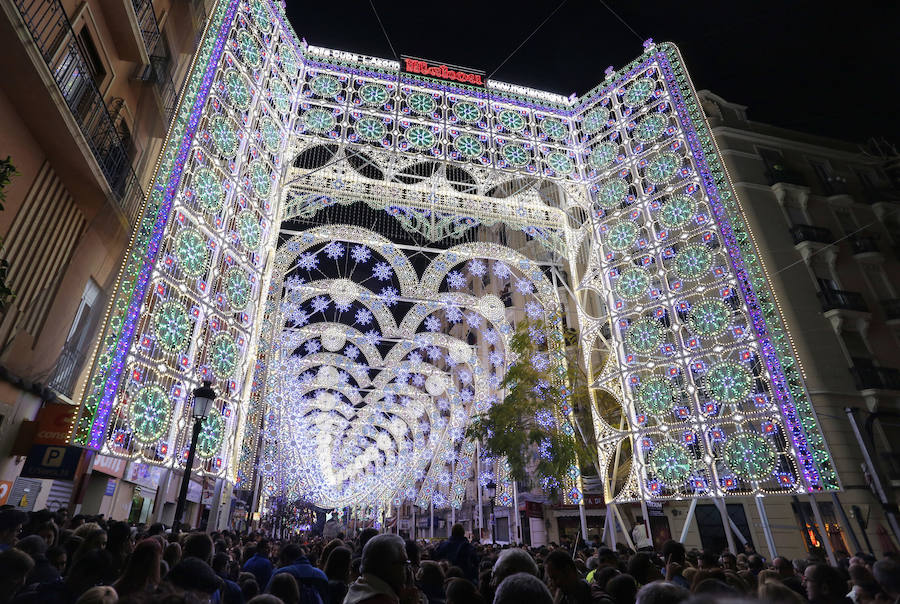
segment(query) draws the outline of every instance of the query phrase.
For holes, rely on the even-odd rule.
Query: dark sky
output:
[[[679,44],[697,89],[710,89],[731,102],[747,105],[750,119],[812,133],[855,141],[878,135],[900,146],[900,119],[897,57],[900,14],[895,0],[820,1],[766,0],[741,1],[605,0],[640,36],[636,36],[597,0],[569,0],[497,72],[493,78],[564,94],[583,94],[603,79],[604,67],[612,64],[617,70],[642,52],[641,41],[647,37]],[[559,5],[559,1],[456,0],[451,2],[373,0],[397,53],[493,71]],[[288,13],[298,35],[315,45],[389,58],[393,55],[367,0],[287,0]]]

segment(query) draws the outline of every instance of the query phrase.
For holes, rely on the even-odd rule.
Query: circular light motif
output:
[[[649,161],[645,170],[645,174],[649,182],[655,185],[659,185],[669,182],[676,176],[681,164],[681,157],[674,153],[670,152],[663,152],[653,158]]]
[[[238,349],[232,337],[227,333],[218,333],[213,339],[210,348],[210,364],[217,377],[221,379],[225,379],[231,376],[236,368],[238,360]]]
[[[432,374],[426,379],[425,388],[429,395],[434,396],[439,396],[446,390],[447,386],[445,378],[439,374]]]
[[[483,155],[484,147],[477,137],[468,134],[464,134],[454,139],[454,148],[463,156],[470,159],[480,157]]]
[[[251,284],[244,270],[238,267],[232,267],[225,272],[223,279],[223,289],[226,301],[231,308],[236,311],[242,310],[246,307],[250,300],[252,292]]]
[[[325,329],[322,334],[321,339],[323,347],[330,352],[336,352],[342,348],[346,342],[346,332],[338,326],[332,325]]]
[[[712,263],[712,254],[708,248],[702,244],[696,244],[687,246],[679,251],[675,258],[674,265],[675,273],[681,278],[687,280],[693,280],[701,277],[710,270]]]
[[[525,117],[516,111],[510,110],[504,110],[498,115],[498,119],[505,128],[513,132],[523,131],[527,124]]]
[[[616,158],[618,151],[618,146],[610,142],[603,142],[592,149],[588,158],[590,165],[596,169],[603,169],[610,165]]]
[[[449,344],[449,354],[452,360],[456,363],[466,363],[471,359],[472,355],[471,347],[464,342],[457,340]]]
[[[643,318],[632,323],[625,332],[625,341],[629,348],[638,353],[647,354],[658,348],[662,342],[663,336],[662,328],[656,320],[648,318]]]
[[[502,146],[501,151],[504,158],[511,164],[515,166],[524,166],[530,161],[530,153],[521,146],[519,145],[510,143]]]
[[[650,284],[650,277],[647,271],[638,267],[632,267],[621,272],[614,287],[616,294],[622,298],[628,300],[632,300],[642,297],[647,291]]]
[[[478,106],[473,103],[465,101],[454,103],[452,110],[455,116],[461,121],[467,123],[474,123],[480,120],[482,116],[482,113]]]
[[[260,120],[259,127],[260,135],[264,145],[269,152],[276,153],[280,148],[282,141],[282,135],[278,124],[271,117],[265,117]]]
[[[648,115],[638,122],[633,132],[635,139],[641,142],[650,142],[655,140],[661,135],[667,124],[668,120],[665,115],[658,113],[653,113]]]
[[[281,44],[279,55],[282,63],[283,70],[292,78],[296,73],[298,69],[298,65],[296,59],[293,48],[287,44]]]
[[[625,181],[618,179],[614,179],[601,184],[597,193],[597,202],[603,209],[613,209],[624,203],[628,190],[628,186]]]
[[[559,151],[553,151],[547,155],[546,161],[551,168],[559,175],[566,175],[570,174],[574,171],[575,167],[574,163],[568,155],[569,154]]]
[[[671,442],[664,442],[656,446],[649,454],[648,465],[652,473],[663,483],[670,486],[674,486],[685,481],[691,470],[691,463],[690,458],[685,448],[679,444]]]
[[[139,389],[131,400],[129,412],[130,422],[134,439],[143,444],[151,444],[157,441],[167,433],[171,412],[171,405],[163,389],[157,385],[150,385]]]
[[[413,93],[408,97],[407,102],[411,110],[415,113],[421,115],[431,115],[435,111],[437,106],[435,100],[431,95],[424,93]]]
[[[432,148],[436,145],[437,140],[434,134],[429,128],[422,126],[414,126],[405,131],[405,137],[411,146],[420,150],[427,150]]]
[[[330,365],[324,365],[317,371],[316,380],[319,385],[323,387],[333,387],[339,382],[339,375],[337,369]]]
[[[585,133],[589,134],[593,134],[603,129],[607,124],[609,120],[610,114],[609,110],[605,107],[600,106],[593,109],[586,114],[585,115],[582,122],[582,128]]]
[[[307,128],[313,131],[321,133],[330,131],[335,127],[336,121],[332,112],[321,108],[315,108],[306,112],[303,116],[303,121]]]
[[[637,239],[639,228],[636,223],[629,221],[620,221],[609,228],[606,235],[607,246],[614,251],[622,251],[631,247]]]
[[[765,480],[775,468],[777,459],[777,453],[771,444],[764,438],[756,434],[740,433],[732,436],[725,444],[723,453],[725,463],[738,477],[756,481]]]
[[[290,101],[287,88],[281,80],[277,79],[270,79],[269,84],[269,90],[275,109],[282,113],[287,113],[290,108]]]
[[[244,63],[251,68],[257,68],[261,66],[262,62],[262,56],[258,44],[247,31],[242,30],[237,34],[238,43]]]
[[[249,87],[245,78],[239,72],[234,69],[227,69],[224,76],[224,82],[228,96],[233,106],[239,110],[244,111],[248,109],[250,105],[252,97]]]
[[[218,409],[212,408],[207,416],[201,421],[201,430],[197,440],[196,451],[196,455],[202,459],[208,459],[214,456],[218,451],[221,445],[225,431],[225,421]]]
[[[337,305],[348,305],[356,300],[358,292],[358,287],[353,281],[346,279],[335,279],[327,286],[327,293]]]
[[[191,330],[191,324],[186,311],[182,305],[175,301],[169,301],[162,304],[156,311],[154,317],[154,328],[159,344],[168,351],[176,352],[183,349]]]
[[[265,164],[261,160],[256,160],[250,165],[249,172],[249,177],[254,191],[259,197],[264,198],[268,196],[271,190],[272,181],[269,171]]]
[[[356,132],[362,139],[370,141],[379,141],[385,138],[386,132],[386,127],[380,119],[372,117],[365,117],[356,122],[355,127]]]
[[[361,87],[359,91],[360,98],[365,105],[374,106],[382,106],[387,102],[389,95],[385,86],[369,83]]]
[[[250,4],[250,11],[254,22],[258,28],[267,32],[271,25],[271,18],[268,10],[262,0],[253,0]]]
[[[500,321],[505,318],[505,306],[502,300],[494,294],[486,294],[478,300],[477,304],[479,312],[487,319],[494,322]]]
[[[213,143],[220,154],[225,157],[232,157],[237,153],[239,142],[237,134],[228,119],[221,115],[216,115],[210,121],[208,126]]]
[[[205,211],[212,212],[218,211],[221,207],[224,194],[222,184],[212,171],[206,168],[201,168],[194,174],[193,185],[194,191],[198,202]]]
[[[688,316],[688,323],[691,330],[701,336],[710,337],[718,335],[724,332],[728,327],[731,316],[729,308],[723,301],[715,299],[705,299],[694,305]]]
[[[342,87],[340,82],[336,77],[328,75],[320,75],[313,78],[310,83],[310,87],[315,94],[325,98],[335,98],[341,91]]]
[[[693,198],[687,195],[678,195],[669,199],[661,209],[659,215],[660,222],[667,228],[677,228],[687,223],[693,216],[696,208],[696,204]]]
[[[554,119],[544,119],[540,125],[541,130],[550,138],[554,140],[562,140],[566,138],[568,134],[568,129],[560,120]]]
[[[258,218],[251,210],[244,210],[237,215],[236,220],[236,229],[244,246],[251,250],[254,249],[259,245],[261,237],[261,230]]]
[[[661,376],[654,376],[641,381],[636,393],[636,397],[640,408],[645,412],[654,416],[660,416],[665,414],[670,411],[674,401],[674,389],[669,379]]]
[[[630,107],[639,105],[647,100],[656,88],[656,83],[651,77],[644,77],[634,82],[627,90],[622,99],[624,104]]]
[[[753,388],[754,379],[750,371],[737,363],[725,361],[718,363],[711,368],[705,378],[707,387],[713,399],[726,403],[734,404],[742,401],[750,394]]]
[[[206,239],[198,230],[191,228],[182,228],[176,236],[174,243],[174,253],[181,269],[184,274],[191,277],[199,277],[206,273],[209,253]]]

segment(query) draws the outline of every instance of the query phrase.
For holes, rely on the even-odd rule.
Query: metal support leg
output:
[[[631,550],[636,551],[635,546],[630,536],[627,526],[624,522],[620,512],[616,505],[613,510],[622,532],[625,540],[626,544]]]
[[[516,545],[521,542],[520,529],[520,521],[518,501],[517,485],[515,479],[512,479],[513,503],[512,516],[515,520],[513,536],[513,544]]]
[[[588,532],[585,509],[583,498],[579,505],[579,512],[581,527],[582,538],[583,542],[588,543],[589,541],[588,536]]]
[[[834,507],[837,509],[840,515],[842,526],[845,527],[854,547],[854,553],[863,551],[861,544],[838,497],[837,493],[832,493],[831,495]]]
[[[691,501],[680,536],[679,541],[682,545],[684,543],[692,521],[694,516],[697,504],[697,499],[695,498],[691,500]]]
[[[731,528],[727,511],[727,507],[723,499],[717,496],[713,501],[720,513],[729,551],[737,555],[737,550],[735,544]]]
[[[836,566],[837,562],[830,539],[827,532],[827,528],[824,522],[817,502],[814,495],[809,495],[810,502],[816,522],[818,526],[820,535],[831,565]]]
[[[755,497],[756,505],[765,537],[770,558],[769,559],[770,562],[774,560],[777,555],[777,551],[773,536],[762,497]]]

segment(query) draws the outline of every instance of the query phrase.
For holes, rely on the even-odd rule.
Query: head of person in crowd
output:
[[[494,597],[493,604],[518,604],[522,603],[533,604],[553,604],[553,598],[547,586],[535,576],[526,572],[512,574],[505,578],[498,586]]]
[[[874,563],[872,573],[875,579],[883,591],[891,600],[896,601],[900,596],[900,561],[887,558]]]
[[[548,554],[544,561],[545,570],[551,587],[561,588],[564,593],[570,593],[577,584],[581,582],[581,576],[573,559],[564,549],[557,549]]]
[[[638,588],[637,582],[630,574],[618,574],[610,579],[606,584],[606,592],[615,604],[634,604]]]
[[[770,581],[758,586],[757,593],[757,597],[764,602],[771,604],[806,604],[806,600],[796,592],[778,581]]]
[[[636,552],[628,562],[627,573],[633,577],[641,586],[664,578],[648,552]]]
[[[268,593],[281,599],[284,604],[300,604],[300,594],[299,587],[295,578],[288,573],[278,573],[273,576],[270,584],[267,590]]]
[[[398,595],[406,585],[408,564],[404,540],[397,535],[381,534],[373,537],[367,541],[362,553],[360,570],[363,576],[373,575],[388,585]]]
[[[305,556],[305,552],[302,547],[297,544],[289,543],[282,547],[279,553],[278,564],[280,568],[291,565],[299,558]]]
[[[679,604],[690,597],[691,593],[685,588],[670,582],[660,581],[655,581],[642,586],[636,595],[636,604]]]
[[[719,561],[719,557],[713,552],[705,550],[699,554],[697,562],[697,567],[702,570],[716,569],[721,568]]]
[[[352,558],[352,550],[345,546],[340,546],[331,550],[325,563],[324,568],[324,572],[330,581],[338,581],[346,583],[350,581],[350,569]]]
[[[116,604],[119,600],[119,595],[113,587],[107,586],[95,586],[85,591],[77,600],[75,604]]]
[[[157,586],[160,582],[160,563],[162,552],[159,542],[154,539],[144,539],[136,545],[121,576],[114,584],[120,596],[136,593],[142,593]]]
[[[846,581],[838,569],[826,564],[813,564],[806,567],[803,577],[808,600],[814,604],[840,604],[844,602],[844,598],[849,590]]]
[[[8,602],[16,592],[22,588],[25,584],[27,576],[34,566],[34,563],[31,557],[23,551],[14,548],[10,548],[0,553],[0,602]]]
[[[222,585],[222,581],[215,574],[210,566],[201,559],[194,557],[184,557],[176,566],[172,568],[166,577],[166,581],[181,590],[189,593],[203,601],[213,595]]]
[[[513,574],[524,572],[535,576],[539,576],[539,569],[533,557],[523,549],[519,548],[502,549],[492,569],[491,585],[495,588],[507,577]]]
[[[188,535],[184,540],[182,550],[182,558],[193,557],[200,559],[207,564],[211,562],[213,550],[213,544],[209,534],[196,532]]]
[[[378,530],[374,528],[366,528],[361,531],[358,538],[359,544],[359,551],[362,552],[362,551],[369,540],[373,538],[379,534]]]
[[[0,551],[6,549],[15,545],[19,534],[23,526],[27,520],[27,514],[21,510],[13,509],[0,510]]]
[[[475,587],[470,581],[459,578],[453,578],[446,583],[445,590],[446,604],[485,604],[485,600]]]
[[[737,559],[735,555],[729,551],[724,551],[720,556],[719,561],[719,565],[726,570],[735,571],[737,570]]]

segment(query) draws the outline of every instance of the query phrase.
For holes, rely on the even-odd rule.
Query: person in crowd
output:
[[[875,562],[872,568],[872,574],[886,597],[891,601],[895,602],[900,600],[900,561],[894,558],[882,560]]]
[[[211,566],[213,570],[223,583],[220,600],[222,604],[243,604],[244,598],[240,586],[228,577],[228,568],[231,561],[231,556],[225,552],[220,552],[213,555]]]
[[[272,576],[273,579],[280,574],[288,574],[293,577],[298,587],[299,597],[304,602],[311,599],[312,595],[306,593],[312,591],[318,593],[320,599],[324,602],[329,602],[328,578],[324,572],[311,564],[306,551],[297,544],[289,543],[282,548],[279,557],[279,567]],[[271,594],[271,590],[267,587],[266,592]]]
[[[34,562],[28,554],[16,548],[8,548],[0,553],[0,604],[10,602],[13,597],[26,583],[26,578],[34,566]]]
[[[454,578],[446,582],[445,586],[446,604],[485,604],[486,599],[470,581],[459,578]]]
[[[21,510],[11,509],[0,510],[0,552],[5,551],[16,544],[20,532],[27,519],[27,514]]]
[[[679,604],[685,601],[691,597],[690,591],[684,587],[673,582],[663,581],[660,580],[649,583],[640,588],[636,596],[635,604]]]
[[[418,604],[421,595],[414,585],[403,539],[396,535],[382,534],[371,538],[362,550],[361,567],[361,576],[350,586],[343,604]]]
[[[464,527],[458,523],[451,526],[451,536],[437,547],[434,553],[435,559],[446,560],[452,565],[461,568],[469,580],[476,581],[478,576],[478,560],[475,550],[466,537]]]
[[[850,600],[846,596],[848,589],[847,582],[837,568],[820,563],[807,566],[803,576],[808,599],[811,604],[844,604]]]
[[[427,560],[422,562],[416,575],[417,585],[427,598],[428,604],[444,604],[445,600],[444,585],[444,572],[441,567],[437,562]]]
[[[638,551],[652,551],[653,547],[652,541],[650,537],[643,517],[638,516],[632,530],[631,535],[634,546]]]
[[[272,563],[269,558],[270,545],[268,540],[262,539],[257,544],[255,553],[242,565],[242,570],[252,573],[261,589],[267,586],[272,575],[274,568]]]
[[[84,592],[77,600],[75,604],[117,604],[119,597],[115,589],[109,586],[95,586]]]
[[[335,603],[341,603],[346,595],[350,581],[350,570],[352,558],[352,549],[342,545],[331,550],[325,563],[324,572],[328,580],[328,589],[330,602]]]
[[[266,592],[278,598],[285,604],[301,604],[301,597],[298,584],[294,577],[288,573],[273,574]],[[303,601],[303,604],[315,604],[314,601],[308,599]]]
[[[634,604],[638,590],[638,585],[634,578],[630,575],[622,573],[613,577],[607,582],[605,591],[614,604]]]
[[[501,582],[497,588],[493,604],[518,604],[522,603],[533,604],[554,604],[554,600],[547,586],[539,579],[533,575],[524,572],[510,575]]]
[[[574,561],[567,551],[560,549],[556,549],[547,555],[543,562],[550,588],[555,590],[554,604],[590,604],[593,600],[589,584],[582,578]]]
[[[120,598],[133,594],[151,593],[160,583],[160,571],[161,549],[158,540],[147,538],[138,543],[131,554],[122,574],[113,585]]]

